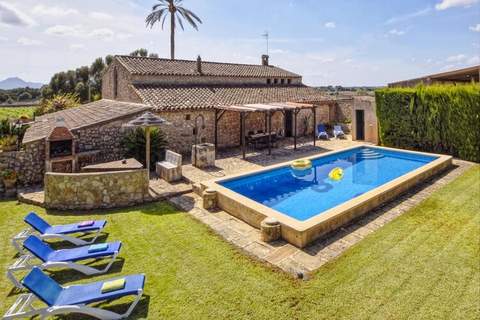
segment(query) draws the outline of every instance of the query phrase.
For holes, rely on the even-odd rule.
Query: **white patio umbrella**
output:
[[[158,127],[162,125],[167,125],[171,123],[162,118],[150,112],[146,112],[137,118],[130,121],[125,126],[134,127],[140,127],[145,128],[146,144],[146,165],[148,176],[150,173],[150,129],[153,127]]]

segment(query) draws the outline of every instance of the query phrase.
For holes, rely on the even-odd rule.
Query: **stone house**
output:
[[[300,75],[269,64],[268,56],[263,56],[259,65],[210,62],[198,60],[174,60],[155,58],[123,56],[116,56],[103,75],[102,100],[71,109],[38,117],[25,134],[23,144],[30,154],[21,158],[30,160],[16,166],[23,168],[41,168],[30,175],[19,178],[21,184],[41,183],[45,168],[55,171],[75,171],[88,164],[121,159],[124,155],[120,143],[124,129],[123,124],[146,110],[153,111],[172,124],[162,128],[168,136],[169,148],[181,153],[189,153],[194,140],[193,129],[198,116],[203,116],[204,125],[198,134],[201,142],[214,142],[215,107],[256,103],[291,102],[304,102],[316,105],[316,123],[332,123],[345,116],[342,110],[351,108],[350,102],[328,98],[318,89],[304,85]],[[218,125],[218,147],[236,146],[240,145],[240,122],[238,113],[227,111]],[[293,136],[292,114],[277,112],[272,117],[272,130],[286,136]],[[297,130],[298,134],[311,133],[314,127],[311,108],[299,111]],[[266,118],[262,112],[250,114],[246,121],[246,132],[262,130],[266,127]],[[66,140],[51,137],[55,127],[65,127]]]

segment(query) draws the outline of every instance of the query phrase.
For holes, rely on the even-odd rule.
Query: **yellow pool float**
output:
[[[292,162],[291,167],[292,169],[297,170],[307,170],[312,168],[312,164],[310,160],[306,159],[300,159]]]
[[[341,180],[343,177],[343,169],[339,167],[335,167],[337,168],[332,169],[329,174],[329,178],[332,180],[337,181]]]

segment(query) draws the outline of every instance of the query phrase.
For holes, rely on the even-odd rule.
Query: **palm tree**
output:
[[[164,24],[167,17],[170,16],[170,32],[171,60],[175,59],[175,36],[176,20],[183,31],[184,29],[182,19],[186,20],[192,27],[198,30],[198,23],[202,23],[201,19],[194,13],[188,9],[184,8],[182,4],[182,0],[158,0],[159,3],[154,5],[152,8],[152,12],[146,17],[146,25],[152,27],[157,23],[161,23],[162,29],[163,31]]]

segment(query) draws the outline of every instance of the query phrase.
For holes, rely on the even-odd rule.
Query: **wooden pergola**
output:
[[[316,141],[316,132],[315,128],[316,120],[316,105],[308,103],[288,102],[277,102],[279,103],[257,104],[247,104],[241,105],[219,106],[215,108],[215,124],[214,128],[215,140],[215,149],[217,149],[218,143],[218,124],[222,117],[227,111],[238,112],[240,115],[240,137],[243,160],[246,156],[245,125],[245,121],[248,115],[252,113],[261,112],[265,114],[265,132],[268,133],[268,154],[271,155],[272,137],[272,117],[275,112],[281,112],[285,115],[286,111],[293,111],[294,126],[293,130],[294,134],[294,150],[297,146],[297,114],[303,109],[312,109],[314,127],[313,134],[313,140],[314,146]]]

